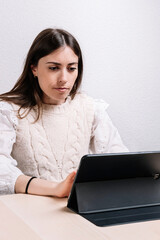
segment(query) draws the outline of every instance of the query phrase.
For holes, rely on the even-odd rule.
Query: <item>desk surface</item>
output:
[[[67,202],[66,198],[62,199],[21,194],[16,194],[12,195],[0,196],[0,240],[17,240],[21,239],[26,240],[54,240],[52,239],[61,240],[72,240],[70,239],[79,240],[122,240],[136,240],[160,240],[160,221],[151,221],[136,223],[120,225],[108,227],[98,227],[96,226],[77,214],[74,213],[66,207]]]

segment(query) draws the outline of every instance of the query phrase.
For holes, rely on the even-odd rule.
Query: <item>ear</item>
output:
[[[31,69],[34,76],[35,77],[37,77],[37,67],[35,65],[31,65]]]

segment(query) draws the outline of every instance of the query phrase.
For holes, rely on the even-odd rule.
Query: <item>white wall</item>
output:
[[[1,25],[0,30],[0,92],[9,91],[19,76],[22,70],[24,59],[33,40],[38,33],[45,28],[50,27],[56,27],[65,29],[71,32],[78,40],[81,46],[84,56],[85,70],[83,88],[87,93],[96,98],[101,98],[107,101],[110,105],[108,110],[113,122],[117,127],[125,143],[131,151],[152,150],[160,150],[160,62],[160,0],[136,0],[132,1],[126,0],[57,0],[0,0],[0,21]]]

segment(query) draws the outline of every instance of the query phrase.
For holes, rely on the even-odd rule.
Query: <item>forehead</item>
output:
[[[43,61],[46,62],[56,62],[63,63],[78,62],[78,57],[70,47],[66,46],[62,47],[54,51],[48,55],[40,59]]]

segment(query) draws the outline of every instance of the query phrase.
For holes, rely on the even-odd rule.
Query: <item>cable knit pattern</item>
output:
[[[80,160],[82,156],[88,153],[89,153],[89,147],[91,132],[93,121],[94,112],[93,103],[93,99],[90,98],[85,95],[81,94],[77,94],[75,99],[76,100],[72,102],[72,106],[73,110],[71,117],[70,115],[70,120],[72,124],[69,127],[69,132],[68,134],[69,138],[68,138],[66,143],[65,152],[67,153],[65,158],[63,158],[62,176],[63,180],[68,174],[70,172],[77,169]],[[72,138],[69,137],[72,136]]]
[[[36,112],[33,109],[26,118],[19,120],[19,124],[17,130],[17,135],[16,142],[13,147],[12,156],[18,161],[18,166],[24,174],[36,176],[45,179],[56,181],[61,181],[72,171],[77,169],[80,160],[83,155],[88,153],[94,113],[93,99],[83,94],[77,94],[72,101],[69,97],[64,104],[56,106],[44,104],[42,118],[33,124]]]

